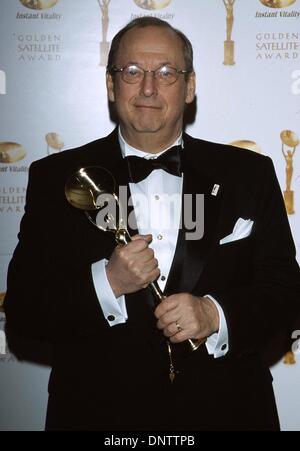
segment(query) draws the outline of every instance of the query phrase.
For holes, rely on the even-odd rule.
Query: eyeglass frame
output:
[[[115,73],[120,73],[123,81],[128,84],[136,84],[143,81],[145,78],[145,74],[148,73],[153,73],[155,81],[156,79],[156,72],[165,67],[175,70],[177,77],[173,82],[166,84],[162,86],[170,86],[174,84],[178,81],[179,77],[179,75],[186,75],[193,72],[193,70],[181,70],[167,64],[163,64],[156,69],[154,70],[148,70],[144,69],[138,65],[136,64],[128,64],[120,68],[115,67],[117,66],[112,66],[109,68],[109,72],[112,76],[112,72]],[[135,67],[142,70],[144,74],[142,79],[139,81],[132,82],[132,83],[127,81],[123,79],[122,75],[124,72],[124,70],[129,67]]]

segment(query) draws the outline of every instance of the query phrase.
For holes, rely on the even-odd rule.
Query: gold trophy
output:
[[[294,193],[291,189],[291,186],[293,174],[293,159],[296,149],[299,144],[299,139],[297,135],[293,132],[289,130],[285,130],[280,135],[282,142],[282,153],[285,159],[286,163],[286,189],[284,192],[284,198],[286,209],[288,214],[291,215],[295,213],[294,208]],[[289,147],[289,150],[285,151],[285,146]]]
[[[102,42],[100,42],[100,65],[106,67],[107,63],[110,44],[107,40],[107,36],[109,21],[109,13],[108,8],[111,0],[98,0],[102,15]]]
[[[127,244],[132,240],[127,229],[121,204],[118,197],[115,193],[116,187],[116,183],[114,177],[108,170],[101,167],[92,166],[80,169],[68,179],[65,185],[65,194],[69,203],[74,207],[84,211],[89,221],[101,231],[108,233],[112,233],[117,243],[123,245]],[[149,285],[157,304],[165,298],[156,280]],[[171,383],[174,379],[176,374],[173,363],[170,343],[167,341],[170,363],[170,375]],[[197,350],[200,345],[204,343],[205,339],[189,339],[188,341],[192,351]]]
[[[224,41],[224,65],[233,65],[235,64],[234,57],[234,42],[231,38],[233,28],[234,18],[233,10],[234,6],[235,0],[223,0],[223,2],[227,12],[226,22],[227,28],[226,35],[227,33],[226,41]]]
[[[58,152],[62,150],[64,146],[64,143],[61,137],[56,133],[48,133],[45,137],[45,138],[47,145],[47,155],[49,155],[53,153],[50,149],[54,149],[54,152]]]
[[[26,152],[25,150],[20,144],[12,142],[0,142],[0,163],[5,163],[9,164],[11,163],[15,163],[21,160],[26,156]]]

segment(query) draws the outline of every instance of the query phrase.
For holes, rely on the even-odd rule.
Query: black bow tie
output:
[[[126,163],[127,162],[130,181],[134,183],[138,183],[147,177],[153,170],[158,169],[162,169],[171,174],[176,176],[181,177],[182,173],[181,162],[180,154],[182,150],[181,146],[174,146],[160,156],[156,158],[147,159],[145,158],[134,156],[129,156],[125,158]]]

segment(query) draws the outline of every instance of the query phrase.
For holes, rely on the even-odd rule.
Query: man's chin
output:
[[[135,131],[139,133],[154,133],[159,132],[162,128],[163,127],[162,124],[135,124],[134,127]]]

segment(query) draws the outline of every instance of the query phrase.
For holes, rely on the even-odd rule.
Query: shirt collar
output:
[[[181,145],[182,147],[184,146],[183,142],[182,131],[179,137],[175,140],[173,144],[162,151],[154,155],[153,153],[148,153],[144,151],[138,149],[131,146],[127,143],[122,135],[121,131],[119,126],[118,130],[118,134],[119,142],[123,158],[129,156],[136,156],[148,159],[152,158],[156,158],[158,157],[171,148],[171,147]]]

